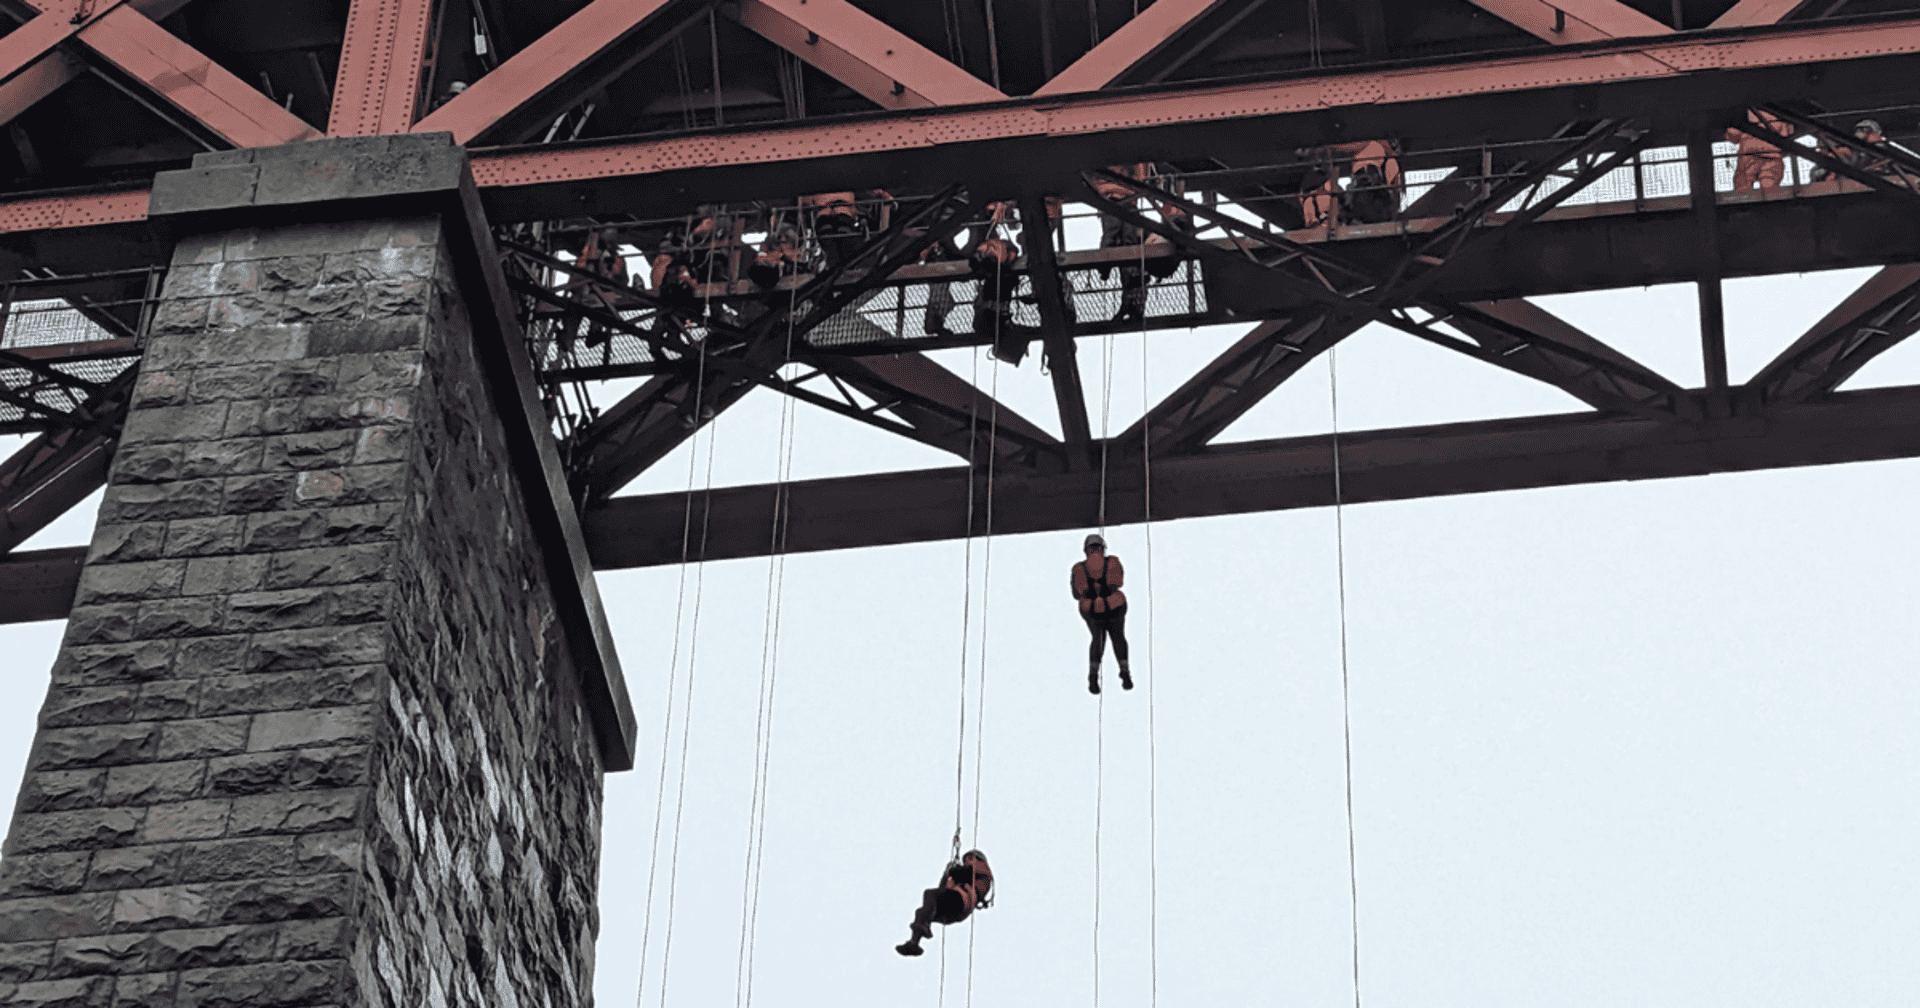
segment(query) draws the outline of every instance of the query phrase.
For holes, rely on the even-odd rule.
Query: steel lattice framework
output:
[[[617,492],[751,390],[762,387],[976,462],[994,453],[996,531],[1055,530],[1094,522],[1106,455],[1108,520],[1177,517],[1329,504],[1332,449],[1326,437],[1217,444],[1233,422],[1340,340],[1375,323],[1568,392],[1591,412],[1346,435],[1340,451],[1350,501],[1920,456],[1920,387],[1836,392],[1841,383],[1920,325],[1920,160],[1898,143],[1920,133],[1920,16],[1890,0],[1353,0],[1311,24],[1300,5],[1254,0],[1045,0],[996,8],[973,0],[595,0],[535,6],[463,0],[295,0],[262,14],[237,0],[12,0],[0,46],[0,242],[7,282],[0,342],[0,430],[38,435],[0,469],[0,619],[59,616],[78,570],[79,552],[12,550],[103,483],[168,242],[145,218],[150,178],[200,151],[444,131],[468,149],[599,568],[680,561],[684,496],[620,497]],[[815,550],[965,536],[974,486],[960,466],[713,492],[706,558],[766,553],[777,501],[792,509],[784,550]],[[1122,330],[1244,324],[1244,336],[1117,436],[1093,436],[1075,341]],[[1676,282],[1698,286],[1704,388],[1685,388],[1527,300],[1542,295]],[[1864,266],[1880,271],[1742,386],[1727,381],[1724,279]],[[1059,437],[926,358],[929,349],[990,344],[1012,359],[1031,343],[1051,368]],[[588,262],[590,248],[695,256],[705,266],[686,294]],[[874,190],[858,239],[826,257],[802,196]],[[938,249],[971,245],[998,225],[1024,252],[1005,266],[1006,306],[994,309],[976,266]],[[1391,212],[1315,225],[1307,195],[1329,177],[1335,192],[1391,191]],[[1779,184],[1734,191],[1731,135],[1781,150]],[[1342,183],[1332,153],[1383,143],[1403,180]],[[769,279],[745,268],[784,221],[807,247]],[[578,408],[592,382],[645,377],[621,401]],[[1074,248],[1065,236],[1097,215],[1127,240]],[[1884,139],[1853,136],[1862,115],[1882,123]]]

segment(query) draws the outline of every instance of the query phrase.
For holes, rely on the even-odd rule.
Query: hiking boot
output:
[[[1101,685],[1099,672],[1097,667],[1089,672],[1088,683],[1089,693],[1097,695],[1101,693]]]
[[[1123,667],[1119,675],[1123,690],[1130,690],[1134,689],[1134,683],[1129,671]]]
[[[914,957],[920,956],[924,954],[924,950],[917,944],[913,942],[908,942],[896,946],[896,952],[903,956]]]

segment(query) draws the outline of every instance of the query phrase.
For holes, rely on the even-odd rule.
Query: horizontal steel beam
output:
[[[69,613],[87,552],[86,546],[61,548],[0,554],[0,624],[65,619]]]
[[[1340,438],[1341,478],[1346,503],[1365,503],[1470,493],[1696,475],[1920,456],[1920,385],[1842,393],[1770,413],[1694,424],[1595,414],[1554,415],[1346,434]],[[976,535],[984,532],[985,479],[975,475],[970,512],[967,468],[950,468],[722,489],[694,497],[694,529],[709,529],[702,553],[697,540],[690,559],[725,559],[766,555],[776,492],[783,492],[791,517],[786,544],[791,553],[943,540],[964,537],[971,512]],[[1316,507],[1333,504],[1332,447],[1327,435],[1213,446],[1191,455],[1153,460],[1152,518],[1160,520]],[[588,546],[597,570],[679,563],[688,493],[615,498],[583,518]],[[992,500],[993,532],[1009,534],[1095,527],[1102,489],[1098,471],[996,479]],[[1112,461],[1106,483],[1107,525],[1142,521],[1145,482],[1138,455]]]
[[[1159,86],[969,106],[876,113],[774,127],[701,130],[693,134],[485,151],[476,158],[474,173],[496,223],[618,211],[678,215],[703,202],[777,198],[796,193],[877,185],[899,191],[937,187],[959,175],[982,186],[1053,191],[1082,167],[1145,160],[1178,160],[1200,149],[1217,156],[1291,149],[1356,137],[1391,136],[1412,147],[1468,142],[1490,133],[1545,136],[1572,118],[1674,117],[1744,107],[1791,97],[1845,107],[1906,93],[1920,66],[1920,20],[1908,18],[1812,28],[1796,25],[1571,46],[1513,56],[1273,77],[1222,84]]]

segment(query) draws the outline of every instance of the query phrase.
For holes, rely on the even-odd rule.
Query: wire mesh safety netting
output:
[[[94,321],[63,299],[28,299],[7,304],[0,329],[0,432],[18,432],[48,427],[84,405],[92,394],[87,385],[104,385],[136,363],[137,355],[130,343],[111,344],[126,338]],[[48,355],[54,348],[72,348],[72,355]],[[89,354],[89,344],[109,344]],[[59,374],[79,381],[61,381]]]
[[[807,346],[822,349],[849,349],[867,345],[910,344],[943,346],[989,339],[978,327],[992,326],[991,317],[974,309],[980,281],[962,275],[949,281],[900,284],[880,288],[824,320],[803,338]],[[1082,324],[1105,323],[1121,311],[1123,287],[1145,283],[1144,315],[1162,321],[1204,316],[1208,309],[1201,267],[1191,261],[1179,263],[1165,279],[1148,275],[1133,265],[1067,270],[1060,275],[1069,292],[1074,317]],[[589,374],[602,369],[644,372],[664,362],[645,337],[556,312],[535,312],[526,323],[540,371],[550,376]],[[1030,276],[1020,276],[1009,318],[1014,324],[1037,329],[1043,323]],[[651,331],[669,324],[650,309],[609,310],[634,327]],[[741,302],[714,302],[709,309],[730,324],[741,324]],[[709,333],[697,318],[679,328],[692,343],[703,342]]]

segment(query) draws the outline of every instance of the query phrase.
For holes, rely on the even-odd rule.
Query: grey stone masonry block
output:
[[[145,371],[138,377],[131,405],[136,409],[166,406],[186,405],[190,400],[189,393],[191,373],[154,369]]]
[[[135,636],[141,639],[207,636],[221,632],[226,606],[222,597],[195,597],[166,599],[140,604],[135,621]]]
[[[385,580],[392,562],[392,549],[386,544],[377,542],[317,549],[287,551],[274,554],[262,587],[278,589],[362,583]]]
[[[114,982],[109,976],[22,983],[5,997],[5,1003],[12,1008],[114,1008],[112,1001]]]
[[[131,723],[42,730],[30,758],[31,769],[52,770],[107,766],[153,760],[160,749],[162,723]]]
[[[228,628],[236,632],[257,632],[314,627],[332,622],[332,602],[335,591],[307,588],[240,594],[231,596],[228,602]]]
[[[383,661],[388,628],[381,624],[359,624],[350,626],[280,631],[255,635],[249,662],[249,671],[265,672],[344,665],[374,664]]]
[[[398,504],[390,503],[248,515],[245,548],[257,550],[298,551],[388,540],[392,538],[394,521],[398,513]],[[375,552],[384,556],[384,549]]]
[[[201,683],[196,679],[149,682],[140,687],[139,699],[136,704],[134,719],[144,721],[181,719],[193,716],[197,706]]]
[[[356,830],[333,833],[306,834],[295,838],[295,865],[301,873],[312,874],[361,871],[365,841],[361,832]]]
[[[251,638],[245,634],[184,640],[179,642],[176,669],[177,674],[184,676],[217,676],[241,672],[246,668]]]
[[[306,356],[306,327],[297,325],[267,325],[244,329],[235,327],[245,323],[242,316],[249,311],[249,302],[233,295],[194,301],[174,301],[166,304],[196,306],[200,325],[187,331],[157,333],[151,338],[144,360],[164,370],[210,368],[243,364],[297,360]],[[219,412],[224,417],[224,403],[207,403],[179,409]],[[157,317],[167,314],[164,303]]]
[[[124,445],[215,440],[221,436],[226,426],[228,406],[224,402],[137,410],[130,411],[120,442]]]
[[[232,554],[242,549],[246,527],[244,515],[222,515],[216,517],[171,521],[166,523],[163,551],[165,557],[188,557]]]
[[[276,951],[279,958],[286,960],[304,960],[338,958],[346,947],[353,931],[351,918],[337,917],[284,922],[274,925],[277,937]]]
[[[362,787],[341,789],[270,793],[234,799],[231,832],[236,836],[287,833],[339,831],[355,825],[365,791]]]
[[[181,462],[186,450],[185,442],[128,445],[117,452],[113,459],[111,482],[116,485],[156,483],[174,480],[180,478]],[[139,517],[133,517],[126,520],[137,521],[146,519]]]
[[[183,476],[193,478],[215,478],[260,469],[265,445],[260,438],[228,438],[222,440],[188,445],[182,456],[181,471]]]
[[[266,674],[212,678],[204,680],[200,698],[200,712],[207,715],[261,712],[320,707],[337,707],[371,702],[381,665],[362,665]]]
[[[143,844],[161,844],[197,840],[219,839],[226,834],[234,805],[227,799],[203,799],[149,807],[136,841]]]
[[[133,764],[109,768],[102,799],[107,805],[151,805],[197,797],[202,791],[207,766],[205,760],[190,759],[166,762]]]
[[[389,281],[371,281],[370,301],[366,308],[370,316],[377,312],[383,317],[372,317],[350,324],[331,323],[314,325],[309,335],[309,352],[315,356],[342,357],[343,378],[348,362],[360,356],[384,355],[415,350],[422,343],[423,322],[416,317],[424,311],[424,295],[428,281],[422,278],[408,278],[399,290],[391,290],[384,286]],[[410,387],[415,383],[373,380],[374,374],[360,372],[350,387],[343,381],[341,391],[383,391]],[[417,368],[412,375],[417,382]]]
[[[250,714],[226,717],[206,718],[162,723],[162,733],[158,749],[159,759],[174,760],[230,755],[246,751],[253,718]]]
[[[55,947],[50,971],[57,977],[111,973],[145,973],[257,963],[273,958],[281,941],[282,925],[239,925],[217,928],[189,929],[144,933],[90,936],[60,941]]]
[[[192,970],[181,973],[176,1008],[290,1008],[294,1006],[321,1006],[345,1001],[349,993],[347,974],[342,959],[320,959],[220,969]]]
[[[179,562],[184,564],[179,593],[185,595],[225,594],[251,591],[260,588],[270,563],[268,556],[254,554],[193,558]]]
[[[48,728],[71,727],[118,723],[132,720],[139,687],[132,685],[116,685],[99,687],[56,687],[50,690],[41,715],[41,724]]]
[[[182,845],[129,847],[98,851],[93,856],[85,887],[88,891],[105,891],[156,887],[177,881],[177,866],[189,848]]]
[[[84,686],[135,682],[166,677],[171,672],[178,642],[169,640],[86,646],[68,646],[62,649],[52,672],[54,686]]]
[[[113,1008],[176,1008],[175,994],[178,984],[178,972],[121,975],[116,979],[114,990]]]
[[[124,524],[102,523],[96,526],[88,558],[90,564],[119,563],[160,558],[164,541],[165,526],[158,523],[140,523]]]
[[[335,468],[349,464],[354,460],[356,442],[360,433],[347,429],[340,429],[279,436],[268,438],[261,466],[264,471],[275,472]]]
[[[0,945],[0,984],[14,984],[46,979],[50,971],[54,942],[25,942]]]
[[[115,897],[111,893],[70,895],[12,900],[0,907],[0,943],[54,940],[81,935],[106,933],[111,920]]]
[[[357,464],[373,464],[403,461],[411,445],[405,427],[376,426],[361,429],[356,436],[350,461]]]
[[[351,909],[353,877],[341,874],[250,879],[236,882],[199,883],[115,892],[109,925],[105,930],[114,933],[271,922],[339,916]]]
[[[177,479],[180,462],[177,457],[167,464],[174,470],[165,477],[166,482],[115,486],[106,496],[101,509],[101,518],[114,522],[151,522],[188,518],[204,518],[221,512],[223,503],[223,482],[219,479]],[[176,456],[185,456],[185,445],[156,446]],[[116,461],[115,480],[121,481],[122,468]]]
[[[367,784],[370,754],[370,749],[365,746],[343,746],[300,750],[296,752],[288,774],[287,783],[294,788],[341,788],[356,787]]]
[[[177,595],[187,570],[187,562],[179,559],[117,564],[91,564],[84,571],[76,594],[75,605],[88,605],[162,598]]]
[[[106,605],[78,607],[70,611],[65,641],[70,644],[92,644],[126,642],[134,638],[134,625],[139,603],[121,603]]]
[[[393,352],[359,353],[339,357],[336,391],[345,394],[386,393],[413,388],[420,383],[422,354],[417,350],[402,350]],[[392,323],[382,323],[382,327],[391,327]]]
[[[314,867],[299,854],[299,837],[278,835],[187,844],[177,849],[171,882],[191,883],[320,874],[344,870],[325,865]]]
[[[19,814],[15,819],[7,843],[7,855],[84,850],[120,846],[131,843],[137,835],[146,809],[88,809],[79,811]]]
[[[90,807],[100,804],[108,772],[105,768],[93,770],[53,771],[27,774],[23,783],[18,806],[21,812],[48,812]]]
[[[370,740],[372,731],[372,705],[356,705],[344,707],[273,712],[254,715],[247,749],[257,752],[273,750],[361,744]]]
[[[317,470],[298,473],[293,495],[297,507],[309,508],[318,506],[337,507],[397,500],[403,495],[408,477],[407,467],[400,463],[378,465],[355,466],[334,470]]]
[[[92,854],[84,851],[35,854],[15,854],[0,860],[0,899],[42,896],[78,892],[85,886]]]
[[[284,790],[287,786],[287,776],[293,764],[296,753],[290,751],[258,753],[209,760],[206,787],[209,794],[221,796],[244,796]]]

